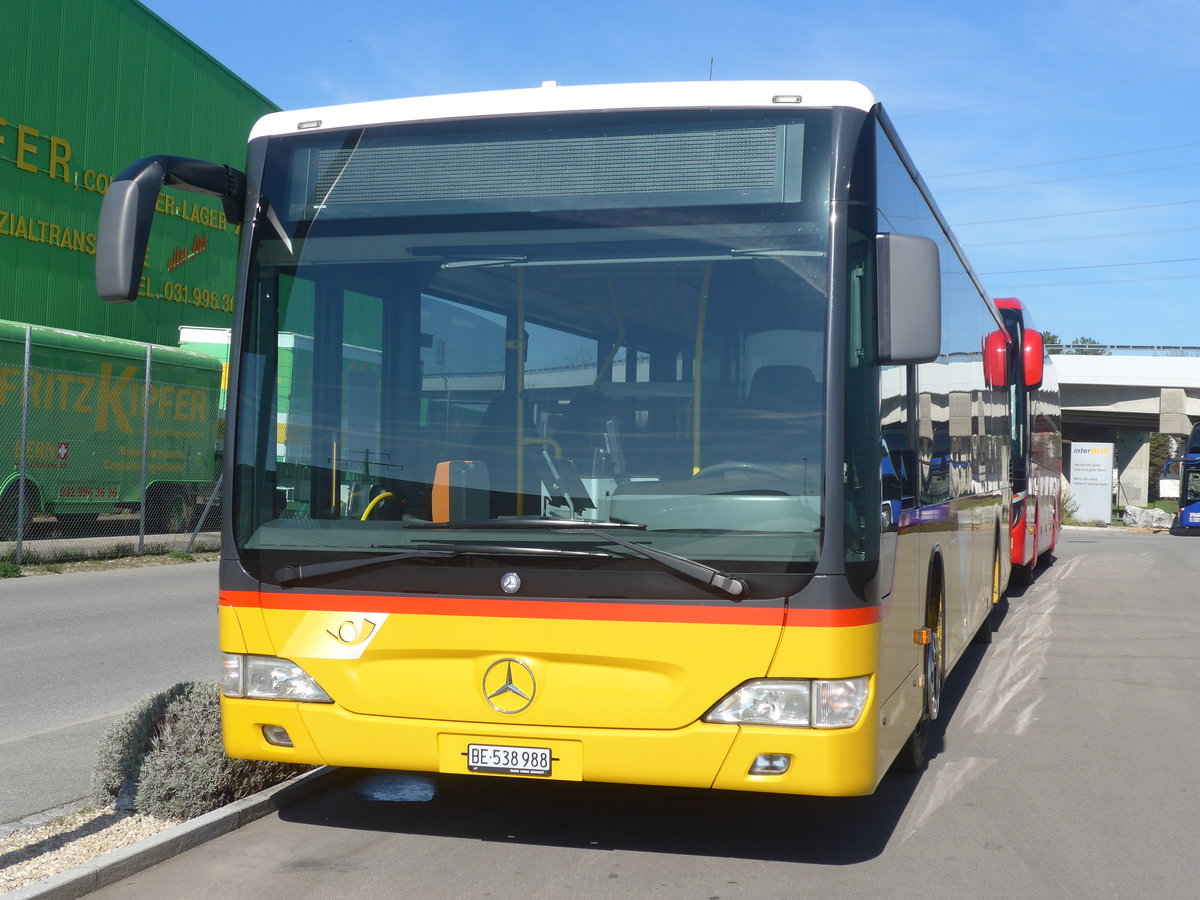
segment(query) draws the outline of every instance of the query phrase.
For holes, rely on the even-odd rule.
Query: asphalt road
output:
[[[1073,530],[1064,534],[1058,560],[1029,587],[1011,596],[993,645],[973,648],[948,683],[934,742],[938,753],[921,776],[890,775],[872,798],[832,800],[467,777],[437,780],[438,797],[431,802],[397,776],[363,776],[90,895],[101,898],[279,898],[333,896],[452,898],[789,898],[800,897],[977,898],[1194,897],[1200,880],[1200,793],[1194,717],[1200,705],[1200,539]]]
[[[0,580],[0,768],[0,826],[77,801],[88,793],[97,744],[110,723],[143,696],[185,680],[212,680],[220,677],[217,638],[217,565],[214,561]]]

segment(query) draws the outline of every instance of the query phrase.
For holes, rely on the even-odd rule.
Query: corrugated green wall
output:
[[[255,119],[277,107],[134,0],[4,0],[1,19],[6,37],[0,59],[0,318],[171,345],[177,344],[179,325],[230,326],[237,231],[225,221],[217,198],[170,190],[163,193],[147,256],[144,296],[133,304],[109,304],[98,299],[94,290],[95,235],[102,195],[111,179],[134,160],[156,153],[195,157],[244,167],[246,136]]]

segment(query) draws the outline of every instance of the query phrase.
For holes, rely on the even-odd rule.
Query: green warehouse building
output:
[[[156,531],[183,531],[210,494],[219,470],[223,432],[222,369],[232,317],[238,230],[227,221],[217,198],[169,190],[160,195],[138,303],[106,304],[96,296],[94,277],[97,226],[103,196],[115,177],[131,163],[154,152],[244,165],[248,130],[273,104],[135,0],[4,0],[5,42],[0,57],[0,437],[9,448],[0,459],[0,543],[26,534],[35,521],[86,526],[100,516],[141,510],[147,526]]]
[[[0,319],[172,346],[179,344],[180,326],[230,327],[238,230],[226,221],[217,198],[168,190],[162,194],[147,256],[140,303],[110,304],[97,299],[93,283],[96,230],[102,197],[114,177],[130,163],[152,152],[195,157],[244,167],[247,134],[255,120],[276,106],[135,0],[5,0],[5,49],[0,55]]]

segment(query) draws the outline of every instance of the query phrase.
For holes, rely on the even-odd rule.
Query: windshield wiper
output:
[[[301,581],[347,573],[409,559],[432,559],[452,557],[464,554],[520,555],[537,556],[603,558],[612,558],[614,554],[600,549],[568,549],[548,547],[483,543],[455,543],[422,543],[420,547],[409,551],[370,558],[281,567],[275,574],[279,584],[286,587]],[[392,545],[374,545],[372,549],[392,549]]]
[[[664,551],[654,549],[606,532],[598,527],[584,527],[556,528],[549,529],[565,533],[581,533],[594,535],[657,562],[669,570],[684,577],[714,588],[726,594],[734,601],[740,602],[749,588],[745,581],[698,562]]]
[[[305,580],[350,572],[413,558],[442,558],[458,555],[456,550],[429,547],[416,550],[364,559],[344,560],[303,565],[286,566],[276,570],[275,577],[280,585],[285,587]]]
[[[407,523],[405,528],[428,529],[541,529],[567,534],[591,534],[658,563],[672,572],[715,589],[740,602],[749,588],[745,581],[698,562],[670,553],[645,546],[610,533],[612,529],[646,530],[646,526],[640,523],[608,522],[545,518],[484,519],[442,523]]]

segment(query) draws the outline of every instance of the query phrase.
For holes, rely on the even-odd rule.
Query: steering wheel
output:
[[[777,468],[760,463],[737,461],[732,461],[711,465],[703,468],[694,474],[692,478],[706,478],[730,472],[741,472],[759,474],[780,480],[790,480],[790,476]]]

